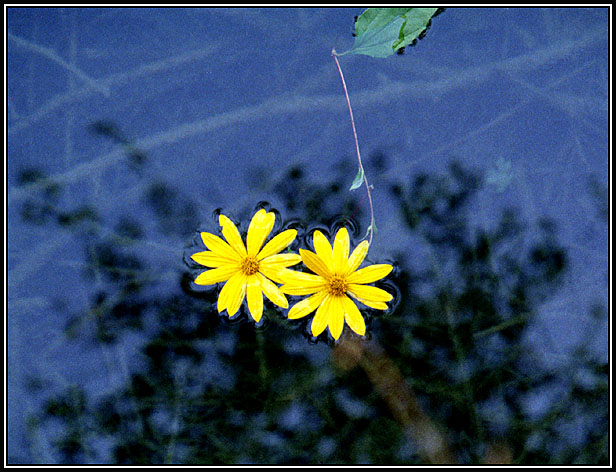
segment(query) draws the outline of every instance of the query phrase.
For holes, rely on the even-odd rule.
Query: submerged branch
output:
[[[423,410],[410,387],[395,364],[387,355],[382,347],[376,341],[366,342],[348,337],[336,347],[333,354],[336,362],[342,367],[349,369],[356,364],[362,368],[375,389],[387,404],[394,418],[401,426],[417,447],[419,455],[429,463],[438,464],[454,464],[458,462],[450,448],[444,434]]]

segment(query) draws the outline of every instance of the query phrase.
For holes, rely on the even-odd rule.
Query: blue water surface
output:
[[[232,217],[243,231],[260,202],[279,212],[279,225],[294,224],[309,244],[311,229],[351,224],[356,245],[371,224],[364,186],[348,192],[358,167],[346,100],[331,52],[351,49],[355,8],[7,8],[7,168],[8,368],[7,451],[9,463],[390,464],[448,462],[452,456],[433,456],[404,421],[365,362],[340,367],[333,352],[341,346],[324,335],[316,341],[306,334],[310,322],[289,323],[273,305],[267,305],[265,325],[255,328],[251,322],[229,323],[215,311],[216,288],[203,291],[189,283],[198,272],[186,264],[186,254],[200,250],[197,230],[217,231],[216,209]],[[448,8],[434,19],[425,37],[401,54],[382,59],[350,54],[339,59],[349,88],[366,174],[373,189],[376,232],[368,255],[371,262],[396,262],[389,288],[397,294],[395,310],[368,313],[368,342],[382,347],[402,380],[449,444],[456,462],[597,463],[607,459],[608,261],[608,63],[608,8]]]

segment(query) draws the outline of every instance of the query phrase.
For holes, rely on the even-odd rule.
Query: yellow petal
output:
[[[341,301],[343,297],[336,296],[331,297],[331,302],[328,316],[328,325],[330,333],[335,341],[339,338],[343,330],[344,324],[345,314],[343,306]],[[348,298],[345,295],[344,298]]]
[[[246,280],[247,276],[241,272],[238,272],[228,280],[221,290],[218,300],[218,311],[221,312],[226,308],[229,317],[232,317],[238,310],[245,296],[246,290]]]
[[[278,306],[284,308],[288,308],[288,302],[285,296],[279,288],[273,283],[261,274],[257,272],[256,276],[258,277],[263,292],[268,299]]]
[[[280,271],[280,277],[285,283],[297,285],[301,285],[305,284],[309,285],[314,284],[322,284],[326,281],[320,276],[315,274],[305,272],[301,272],[288,269]]]
[[[294,229],[290,229],[280,233],[271,239],[263,248],[257,255],[257,259],[261,260],[268,257],[278,253],[290,245],[296,237],[298,231]]]
[[[385,310],[389,308],[387,304],[384,302],[371,302],[364,300],[358,300],[365,305],[374,309]]]
[[[353,284],[362,284],[371,283],[381,279],[388,275],[394,267],[388,264],[387,264],[376,264],[362,268],[347,276],[347,282]]]
[[[246,295],[249,311],[253,319],[257,322],[259,322],[263,313],[263,294],[261,288],[261,284],[257,276],[253,275],[248,277],[246,284]]]
[[[392,300],[393,296],[384,290],[380,289],[381,288],[366,285],[352,284],[347,285],[347,291],[351,293],[359,299],[364,300],[371,302],[387,302]]]
[[[284,283],[282,276],[283,273],[289,271],[286,267],[301,262],[301,256],[294,254],[280,254],[272,256],[259,262],[260,272],[268,278],[278,283]]]
[[[313,243],[315,250],[316,254],[320,257],[327,266],[331,268],[333,265],[333,255],[332,248],[329,242],[325,236],[319,230],[315,230],[313,234]]]
[[[334,297],[327,296],[319,306],[315,315],[312,321],[311,328],[312,335],[316,337],[322,333],[328,324],[332,299]]]
[[[256,256],[262,247],[263,243],[270,233],[275,223],[275,215],[273,212],[267,213],[264,209],[260,209],[253,217],[250,223],[247,236],[247,253],[250,255]]]
[[[282,285],[280,288],[281,292],[285,294],[298,296],[309,295],[321,290],[321,288],[312,288],[293,286],[286,285]]]
[[[368,241],[362,241],[355,249],[352,253],[348,261],[347,274],[355,271],[361,264],[365,258],[369,248],[369,244]]]
[[[320,306],[326,296],[326,291],[322,291],[316,293],[310,297],[306,298],[302,300],[296,304],[289,310],[288,317],[290,319],[296,319],[301,318],[311,313]]]
[[[222,228],[223,235],[231,247],[242,257],[246,257],[246,249],[242,240],[239,232],[236,226],[229,218],[222,214],[219,214],[219,223]]]
[[[344,309],[345,316],[345,321],[354,332],[362,336],[365,335],[366,328],[365,321],[361,313],[355,304],[351,299],[346,296],[341,297],[341,302]]]
[[[195,279],[194,283],[198,285],[210,285],[218,283],[227,280],[240,271],[236,265],[230,265],[208,270],[202,273]]]
[[[329,266],[316,254],[308,250],[300,249],[299,251],[303,261],[306,266],[315,273],[325,278],[329,278],[331,275],[330,269],[331,265]]]
[[[309,287],[285,284],[280,287],[281,292],[290,295],[299,295],[299,296],[312,294],[323,289],[324,288],[324,284],[317,286]]]
[[[288,269],[280,268],[276,267],[278,266],[270,267],[261,267],[261,265],[259,270],[261,274],[262,274],[267,278],[277,283],[283,283],[283,281],[280,277],[281,272]]]
[[[281,273],[280,277],[285,284],[279,289],[284,293],[292,295],[307,295],[318,291],[324,289],[326,283],[324,279],[317,275],[287,270]]]
[[[356,299],[363,304],[369,307],[376,309],[382,310],[386,310],[390,307],[384,302],[378,302],[366,300],[364,300],[355,296],[351,293],[348,294],[352,296],[352,297]]]
[[[298,263],[302,260],[300,254],[286,253],[281,254],[276,254],[268,257],[264,259],[259,262],[260,267],[285,268]]]
[[[226,265],[237,265],[237,262],[233,260],[220,255],[217,253],[210,251],[201,251],[190,256],[196,262],[204,266],[209,267],[220,267]]]
[[[333,272],[337,274],[344,274],[347,269],[349,254],[350,242],[347,229],[343,227],[339,229],[336,235],[333,247]]]
[[[226,242],[219,237],[210,233],[205,232],[201,232],[201,237],[203,242],[207,248],[223,257],[237,261],[239,261],[240,257],[238,253]]]

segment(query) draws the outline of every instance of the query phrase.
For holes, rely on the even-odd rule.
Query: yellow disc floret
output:
[[[241,265],[241,269],[244,274],[248,276],[256,274],[259,270],[259,262],[256,257],[252,256],[247,256],[242,260]]]
[[[341,296],[345,294],[347,290],[347,284],[344,276],[334,275],[328,281],[327,286],[327,290],[330,295],[335,296]]]

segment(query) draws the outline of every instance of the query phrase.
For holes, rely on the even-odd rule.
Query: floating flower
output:
[[[301,261],[301,256],[289,253],[281,254],[278,253],[290,245],[297,235],[297,231],[293,229],[286,230],[275,236],[264,247],[263,244],[274,226],[275,214],[261,209],[253,216],[248,229],[245,245],[235,224],[222,213],[219,217],[219,221],[225,241],[216,235],[205,232],[200,233],[203,242],[209,250],[196,253],[191,256],[193,260],[204,266],[212,268],[200,274],[194,282],[199,285],[209,285],[226,281],[219,295],[217,305],[219,313],[226,309],[230,317],[236,314],[246,295],[250,315],[258,323],[263,313],[263,294],[276,305],[286,309],[289,305],[285,296],[272,280],[281,283],[279,272]]]
[[[369,246],[368,241],[362,241],[349,256],[350,243],[347,228],[341,228],[336,234],[333,248],[323,234],[318,230],[313,233],[314,252],[302,249],[299,250],[303,262],[314,274],[294,271],[287,269],[279,274],[285,284],[280,288],[283,293],[294,295],[312,295],[294,305],[288,313],[288,319],[296,319],[304,317],[316,310],[311,326],[312,336],[318,336],[328,327],[332,337],[336,340],[340,337],[345,321],[356,334],[364,335],[366,330],[364,318],[355,303],[349,296],[372,308],[383,310],[387,309],[387,302],[392,300],[392,295],[377,287],[365,285],[383,278],[389,274],[393,267],[388,264],[377,264],[358,269],[367,254]]]

